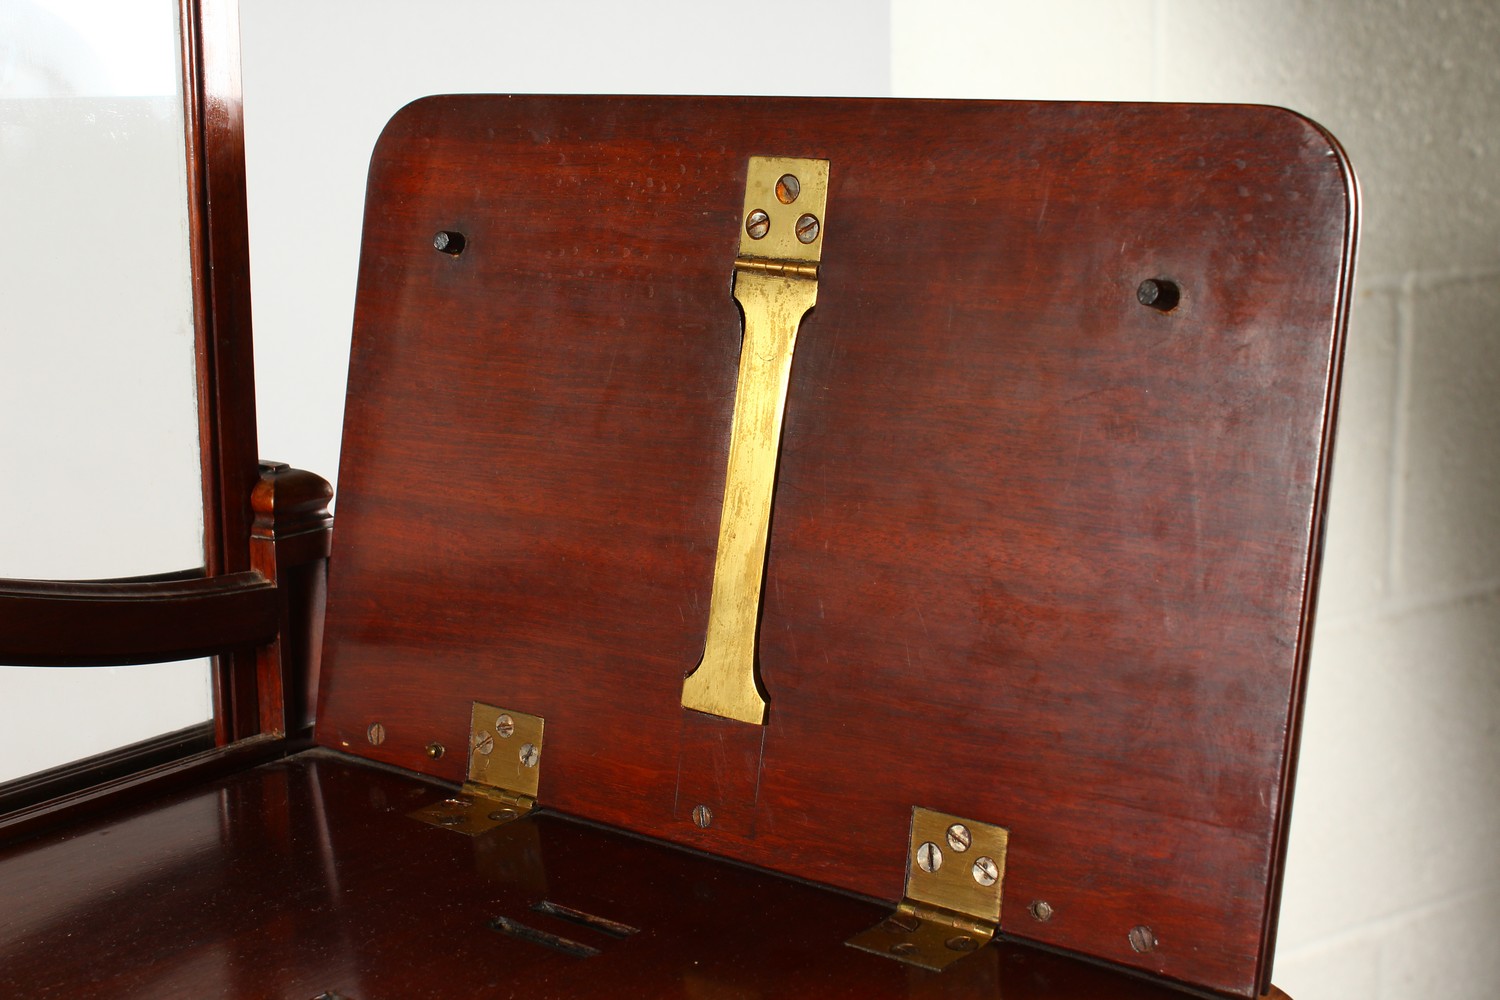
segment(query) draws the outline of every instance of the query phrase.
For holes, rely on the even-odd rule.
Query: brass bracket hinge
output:
[[[905,896],[894,913],[876,926],[849,939],[847,945],[937,972],[992,940],[999,927],[1008,830],[916,806],[913,810],[909,839]]]
[[[530,813],[536,804],[544,722],[543,718],[474,701],[471,712],[467,779],[458,794],[410,813],[411,818],[471,836],[479,834]]]
[[[801,319],[816,303],[828,191],[829,162],[825,160],[758,156],[749,158],[738,255],[734,263],[734,297],[743,309],[744,328],[704,654],[696,669],[685,678],[681,702],[685,708],[749,724],[764,725],[767,707],[756,673],[756,640],[782,423],[793,354]]]

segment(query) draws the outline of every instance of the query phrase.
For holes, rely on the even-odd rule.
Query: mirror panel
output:
[[[5,0],[0,5],[0,387],[0,504],[8,523],[0,538],[0,577],[39,579],[95,579],[163,573],[204,565],[204,540],[180,35],[175,0]],[[0,781],[202,722],[213,714],[207,660],[184,664],[78,669],[0,668]]]

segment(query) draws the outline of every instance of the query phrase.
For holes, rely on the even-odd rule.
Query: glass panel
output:
[[[9,526],[0,536],[0,577],[78,579],[154,574],[203,565],[203,528],[179,35],[175,0],[0,0],[0,468],[0,504]],[[206,719],[212,714],[207,661],[145,667],[47,670],[0,667],[0,780],[93,754]]]

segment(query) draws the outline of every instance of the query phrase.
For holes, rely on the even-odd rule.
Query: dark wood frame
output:
[[[60,667],[152,663],[213,654],[213,743],[220,749],[175,762],[169,759],[203,749],[199,740],[156,738],[109,753],[109,768],[90,772],[113,795],[139,784],[135,770],[160,778],[182,766],[195,772],[219,757],[239,759],[236,742],[251,740],[259,757],[276,745],[294,746],[310,728],[323,589],[331,528],[329,484],[314,475],[258,462],[256,425],[240,65],[238,0],[179,0],[189,229],[205,544],[204,567],[169,574],[110,581],[0,581],[0,663]],[[68,765],[0,787],[0,828],[54,813],[45,800],[56,799],[72,808],[92,797],[78,765]]]

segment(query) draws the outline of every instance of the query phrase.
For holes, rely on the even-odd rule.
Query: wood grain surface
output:
[[[405,814],[446,794],[430,782],[316,750],[75,826],[65,834],[0,849],[0,883],[7,888],[0,914],[0,994],[37,1000],[108,998],[313,1000],[328,993],[351,1000],[433,1000],[455,998],[728,1000],[791,997],[927,1000],[964,997],[1015,1000],[1168,1000],[1181,994],[1094,966],[1004,942],[977,952],[938,975],[846,947],[842,941],[883,917],[883,906],[557,817],[538,815],[473,839],[414,821]],[[585,957],[491,928],[499,919],[594,950]],[[608,933],[556,915],[546,904],[623,924],[635,933]]]
[[[464,772],[469,702],[481,699],[547,719],[539,798],[546,807],[877,898],[901,896],[910,809],[917,804],[1010,829],[1004,933],[1241,997],[1266,988],[1308,645],[1355,226],[1353,174],[1331,137],[1280,109],[1214,106],[483,96],[426,98],[398,114],[379,141],[369,177],[318,726],[319,742],[456,781]],[[712,729],[684,723],[681,684],[702,653],[741,330],[729,287],[749,155],[828,158],[830,183],[818,304],[802,325],[789,390],[758,647],[769,725],[705,751]],[[1166,313],[1137,300],[1145,279],[1174,283],[1181,301]],[[720,795],[723,821],[699,829],[685,797]],[[432,249],[438,230],[464,233],[461,255]],[[1159,946],[1141,955],[1127,936],[1149,926]],[[1050,922],[1029,915],[1034,900],[1051,904]]]

